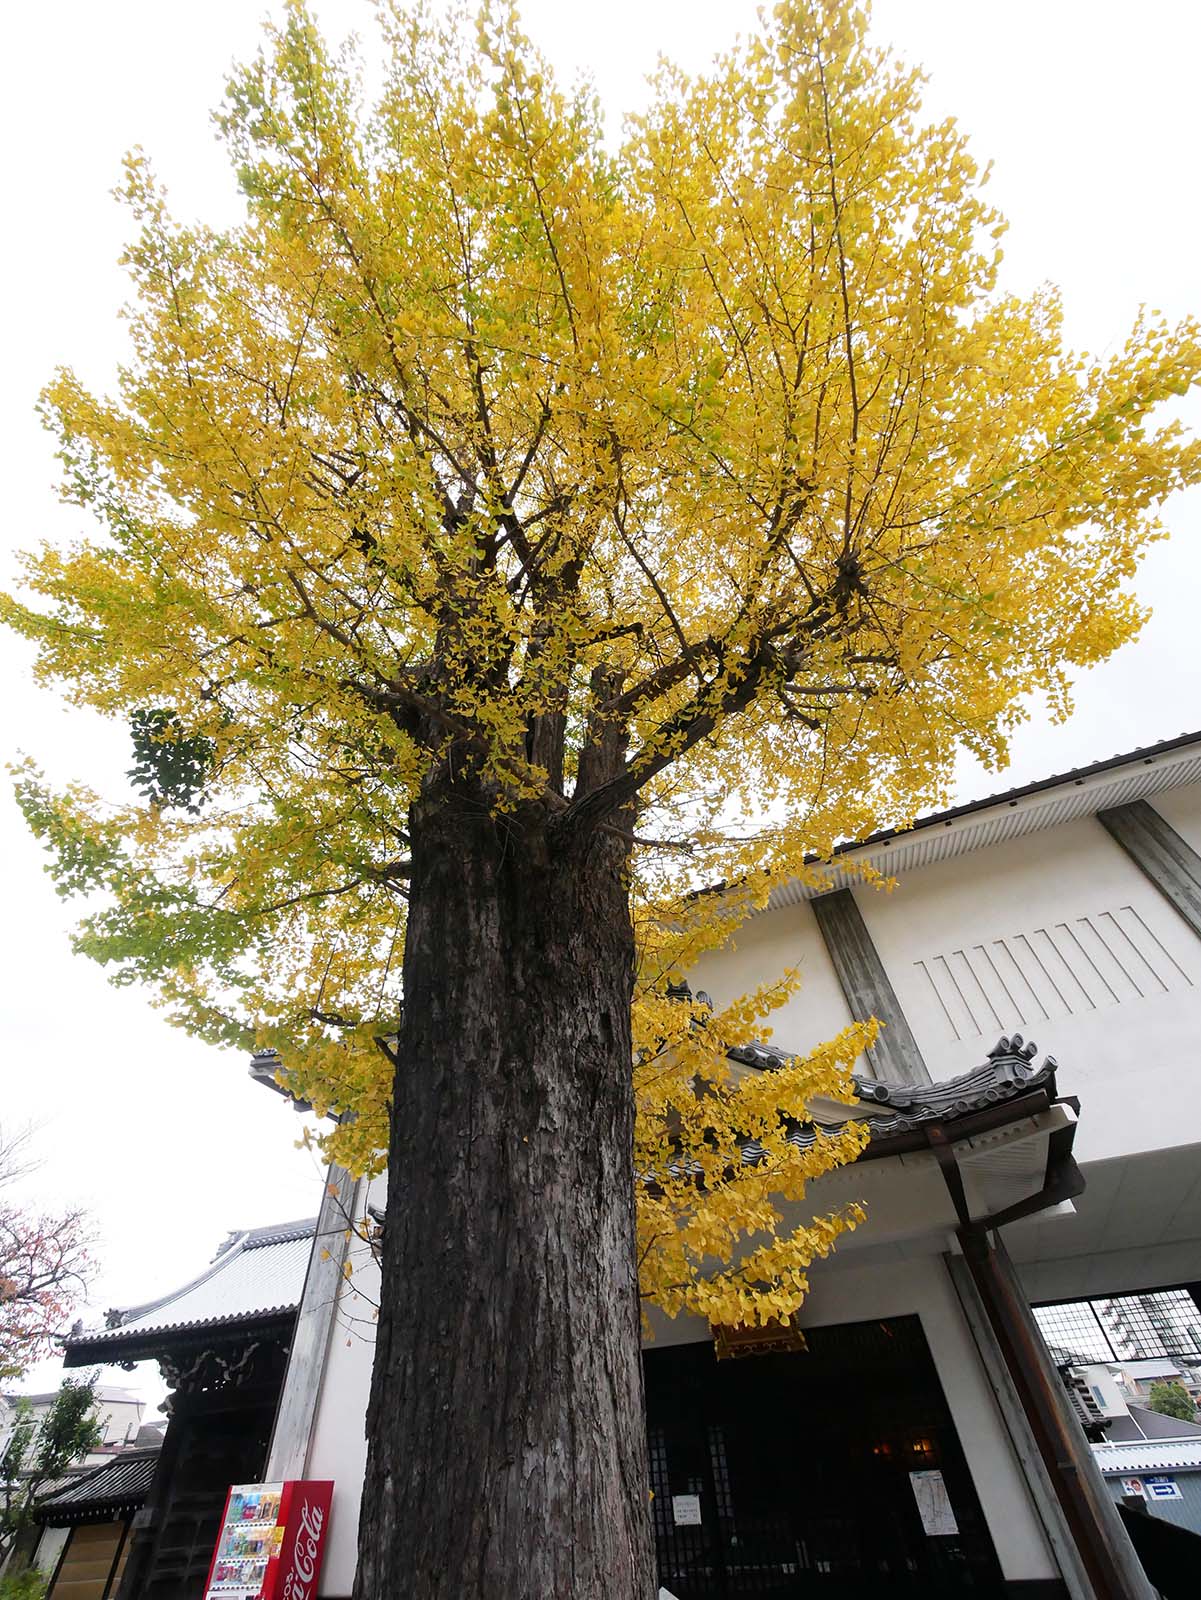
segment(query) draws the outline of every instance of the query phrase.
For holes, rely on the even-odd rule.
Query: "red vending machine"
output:
[[[205,1600],[316,1600],[317,1586],[329,1517],[333,1481],[289,1480],[284,1482],[232,1486],[228,1493],[222,1523],[204,1592]]]

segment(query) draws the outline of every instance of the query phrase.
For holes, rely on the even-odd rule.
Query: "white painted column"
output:
[[[265,1482],[305,1477],[308,1459],[347,1254],[358,1183],[345,1169],[331,1165],[328,1173],[278,1407],[265,1472]]]

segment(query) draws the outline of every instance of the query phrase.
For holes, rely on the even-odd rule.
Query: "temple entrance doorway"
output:
[[[661,1584],[680,1600],[741,1600],[742,1596],[817,1597],[827,1594],[848,1600],[884,1595],[1003,1595],[1004,1586],[990,1537],[919,1320],[914,1316],[806,1330],[806,1349],[718,1360],[711,1342],[647,1350],[645,1362],[653,1511]]]

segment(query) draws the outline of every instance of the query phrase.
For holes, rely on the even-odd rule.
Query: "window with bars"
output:
[[[1033,1313],[1055,1361],[1080,1365],[1096,1362],[1122,1362],[1163,1359],[1201,1364],[1201,1309],[1189,1289],[1167,1289],[1110,1297],[1036,1306]]]

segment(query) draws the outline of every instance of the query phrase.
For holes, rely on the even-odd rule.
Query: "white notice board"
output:
[[[672,1495],[672,1508],[673,1522],[675,1526],[700,1526],[702,1522],[700,1496],[695,1494]]]
[[[949,1536],[959,1534],[957,1524],[941,1471],[935,1470],[911,1471],[909,1476],[924,1531],[928,1536]]]

